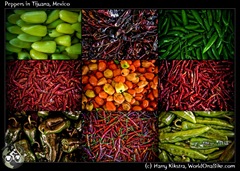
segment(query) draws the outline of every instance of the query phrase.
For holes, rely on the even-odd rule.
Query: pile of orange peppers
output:
[[[82,83],[83,87],[82,100],[82,109],[89,111],[95,110],[97,111],[101,110],[110,111],[153,111],[157,110],[158,106],[158,99],[159,95],[158,88],[158,68],[156,65],[156,60],[122,60],[118,61],[116,60],[112,61],[100,60],[90,60],[86,61],[83,61],[82,74]]]

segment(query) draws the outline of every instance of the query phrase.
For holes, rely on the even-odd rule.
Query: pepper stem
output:
[[[179,119],[175,119],[174,121],[174,125],[179,128],[182,128],[182,126],[177,124],[177,122],[181,122],[181,119],[177,118]]]

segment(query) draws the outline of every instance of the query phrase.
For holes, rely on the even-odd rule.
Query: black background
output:
[[[235,59],[234,63],[235,73],[235,102],[236,124],[236,156],[235,163],[227,163],[228,165],[232,164],[236,165],[234,170],[240,170],[240,162],[239,155],[240,157],[239,146],[239,137],[240,124],[238,124],[238,120],[240,120],[239,113],[240,104],[239,95],[239,70],[240,70],[238,66],[240,57],[237,52],[239,49],[239,24],[240,26],[239,17],[239,12],[237,8],[237,1],[227,0],[228,1],[212,0],[146,0],[142,1],[138,0],[114,0],[110,1],[100,0],[76,0],[72,1],[68,0],[57,0],[55,1],[60,3],[63,2],[72,4],[70,7],[53,7],[56,8],[89,8],[87,9],[96,8],[136,8],[149,8],[160,9],[167,8],[165,9],[200,8],[230,8],[235,9],[235,25],[236,23],[235,36]],[[128,169],[133,170],[145,170],[145,163],[24,163],[21,167],[15,170],[33,170],[31,171],[39,170],[43,171],[47,170],[51,170],[55,171],[58,170],[75,171],[94,170],[99,171],[114,170],[112,171]],[[0,130],[0,148],[2,149],[4,146],[4,132],[6,127],[5,120],[6,122],[5,112],[4,91],[5,93],[4,82],[5,70],[4,65],[5,39],[4,37],[5,9],[10,7],[5,7],[5,1],[1,1],[1,8],[2,15],[1,20],[1,33],[2,37],[1,45],[2,51],[0,58],[0,76],[1,84],[0,97],[1,101],[0,112],[1,117]],[[0,161],[1,171],[12,170],[8,168]],[[25,0],[19,1],[8,0],[8,2],[20,2],[25,3]],[[164,168],[159,169],[155,168],[150,170],[164,170]],[[43,1],[38,1],[38,3],[45,2]],[[168,169],[166,170],[177,170],[175,169]],[[37,7],[42,8],[46,9],[46,7]],[[32,1],[26,0],[30,3]],[[31,6],[32,9],[36,7]],[[181,163],[187,166],[187,164]],[[218,163],[224,165],[224,163]]]

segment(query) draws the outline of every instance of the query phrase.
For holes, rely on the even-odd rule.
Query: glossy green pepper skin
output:
[[[42,38],[43,37],[35,36],[25,33],[21,33],[23,34],[20,34],[16,37],[20,40],[26,42],[33,42],[40,41]]]
[[[38,117],[45,118],[49,115],[49,111],[38,111],[37,115],[38,113]]]
[[[30,55],[32,59],[39,60],[47,60],[48,59],[48,55],[44,53],[37,51],[33,49],[30,50]]]
[[[78,15],[79,17],[78,13],[66,10],[61,10],[59,13],[59,15],[60,19],[68,23],[73,23],[71,24],[78,22]]]
[[[71,46],[71,36],[69,35],[62,35],[64,36],[60,36],[54,39],[57,44],[60,45],[67,46]]]
[[[75,44],[66,48],[66,52],[70,54],[81,54],[81,50],[82,46],[81,48],[81,43],[76,43],[78,44]]]
[[[27,52],[19,52],[18,55],[18,60],[30,60],[31,58],[30,54]]]
[[[59,14],[60,10],[53,10],[48,16],[46,22],[44,23],[49,24],[55,21],[59,18]]]
[[[40,52],[47,53],[54,53],[56,50],[56,42],[54,41],[40,41],[32,43],[31,47],[35,50]]]
[[[30,26],[25,26],[21,28],[22,31],[31,35],[36,36],[42,37],[47,35],[47,27],[43,25],[34,25]]]
[[[82,28],[81,30],[81,23],[75,23],[70,26],[76,31],[79,32],[81,32]]]
[[[66,23],[62,23],[58,25],[57,24],[56,31],[58,31],[59,33],[68,34],[73,34],[74,33],[74,29],[72,28],[71,24]]]
[[[15,52],[16,53],[21,52],[22,49],[14,46],[7,42],[5,48],[6,46],[7,51],[11,52]]]
[[[71,58],[69,59],[78,59],[79,55],[77,54],[71,54],[67,53],[65,54]]]
[[[26,42],[21,40],[17,38],[15,38],[11,40],[10,39],[9,43],[14,46],[20,48],[26,48],[26,49],[31,47],[31,43],[30,42]]]
[[[50,37],[58,37],[64,35],[63,33],[60,33],[55,30],[57,29],[52,29],[54,30],[50,30],[48,34]]]
[[[62,54],[52,54],[51,57],[52,60],[70,60],[71,58],[69,56]]]
[[[36,24],[40,24],[45,22],[47,18],[47,15],[45,11],[41,11],[37,10],[38,11],[31,11],[23,13],[20,17],[23,21],[30,23]]]
[[[169,162],[169,159],[166,151],[165,150],[161,150],[163,151],[159,154],[158,158],[159,156],[160,162]]]
[[[165,143],[170,142],[170,143],[186,140],[193,137],[196,137],[204,133],[205,132],[206,132],[211,128],[206,126],[204,127],[195,129],[184,131],[175,132],[171,133],[165,133],[161,132],[159,138],[159,139],[161,143]]]
[[[63,114],[68,118],[74,120],[78,120],[80,116],[80,113],[82,112],[78,111],[73,111],[75,112],[71,111],[63,111]]]
[[[227,140],[225,141],[224,141],[216,139],[200,138],[194,137],[196,138],[191,138],[190,141],[190,147],[193,149],[208,149],[218,147],[224,147],[230,144],[232,142]]]
[[[66,46],[58,45],[57,45],[55,53],[60,54],[64,54],[64,53]],[[65,53],[65,55],[66,55],[66,54]]]
[[[76,32],[76,37],[80,39],[82,39],[82,35],[81,32]]]
[[[196,123],[195,117],[193,113],[194,112],[188,111],[171,111],[172,113],[176,115],[189,121],[193,123]]]
[[[30,59],[42,60],[49,59],[71,60],[78,59],[82,52],[81,40],[82,38],[81,18],[82,14],[81,10],[53,9],[55,10],[47,9],[48,10],[40,9],[35,10],[31,9],[29,10],[8,10],[5,21],[6,33],[5,42],[6,53],[9,59],[27,60]]]
[[[47,28],[51,29],[56,28],[59,24],[64,23],[64,21],[60,19],[58,19],[53,22],[47,25]]]
[[[24,21],[21,19],[20,19],[16,21],[16,24],[20,27],[22,27],[27,26],[25,27],[29,26],[32,26],[33,24],[28,23]]]
[[[185,148],[180,146],[178,146],[171,144],[167,144],[163,143],[165,144],[161,144],[160,143],[159,148],[165,150],[170,153],[177,156],[187,156],[194,159],[206,160],[208,158],[207,156],[200,153],[194,150]]]
[[[5,36],[7,37],[5,37],[7,41],[9,41],[15,38],[17,38],[18,35],[17,34],[13,34],[8,32],[6,32]]]
[[[18,14],[12,14],[10,15],[9,15],[7,19],[9,23],[14,24],[16,24],[17,20],[21,19],[20,18],[20,15]]]
[[[14,25],[12,26],[7,27],[7,29],[10,33],[15,34],[19,34],[23,33],[23,30],[21,29],[22,28],[16,25]]]
[[[80,10],[78,17],[78,22],[80,22],[81,24],[82,18],[82,12]]]

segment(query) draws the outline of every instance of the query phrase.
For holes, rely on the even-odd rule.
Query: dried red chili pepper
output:
[[[87,10],[82,10],[82,58],[85,59],[139,59],[157,59],[158,54],[157,51],[157,22],[158,24],[157,15],[158,15],[157,10],[124,10],[120,9],[113,10],[109,9],[105,10],[89,10],[85,9]]]
[[[103,111],[99,112],[93,112],[82,114],[86,122],[83,128],[83,134],[88,145],[89,150],[86,154],[86,161],[111,162],[113,161],[118,162],[145,162],[156,161],[158,160],[157,153],[157,148],[158,140],[156,127],[157,121],[156,117],[156,113],[138,112],[130,112],[126,113],[116,112],[112,113]]]
[[[234,102],[234,86],[233,62],[228,60],[218,61],[210,60],[206,61],[190,60],[171,60],[173,61],[162,60],[160,63],[160,76],[159,74],[160,82],[160,109],[165,110],[229,110],[233,110]]]
[[[26,110],[37,111],[44,110],[48,111],[55,110],[59,111],[66,110],[81,110],[80,101],[80,96],[77,96],[80,94],[81,88],[78,84],[80,83],[80,61],[57,61],[49,60],[39,61],[7,61],[7,75],[6,79],[7,97],[7,110],[18,111]],[[69,91],[72,91],[71,102],[68,99],[70,98],[68,94]]]

